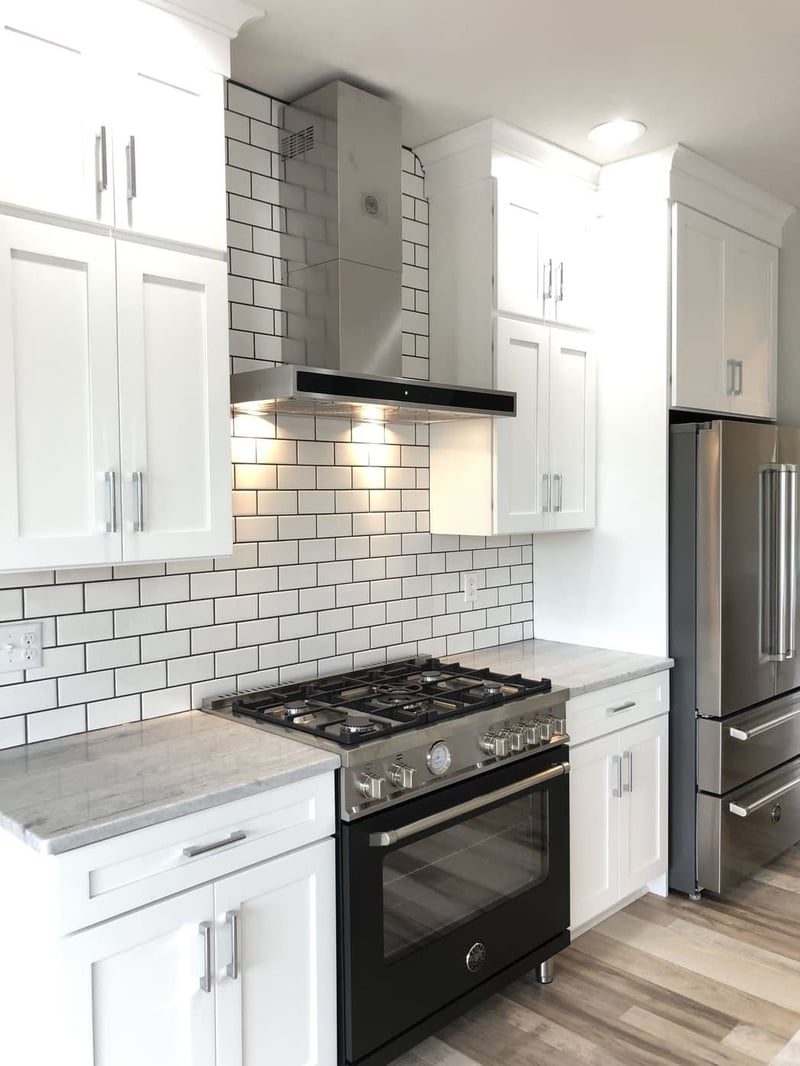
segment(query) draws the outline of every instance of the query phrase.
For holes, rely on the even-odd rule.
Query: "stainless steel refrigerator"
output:
[[[716,421],[671,426],[670,447],[670,651],[675,660],[671,689],[670,780],[670,887],[693,895],[703,890],[721,894],[800,839],[800,659],[797,648],[798,561],[798,470],[800,466],[800,428],[732,421]]]

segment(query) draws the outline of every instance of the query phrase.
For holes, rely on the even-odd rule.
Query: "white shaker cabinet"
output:
[[[0,467],[0,569],[116,562],[121,552],[114,501],[119,482],[119,421],[114,270],[114,243],[106,238],[74,230],[8,217],[0,219],[0,449],[3,457]]]
[[[494,182],[496,263],[494,267],[496,280],[496,307],[499,313],[537,319],[544,317],[545,292],[548,279],[543,257],[544,223],[539,205],[532,190],[525,188],[523,182],[501,181]],[[549,283],[552,292],[552,265],[551,261]]]
[[[672,406],[708,412],[767,418],[776,416],[778,248],[681,204],[672,205]]]
[[[126,562],[192,556],[210,556],[231,550],[228,361],[220,356],[226,349],[227,272],[225,262],[124,241],[117,241],[118,330],[120,395],[120,460],[122,555]]]
[[[571,699],[567,705],[567,722],[571,738],[570,763],[571,928],[575,935],[659,882],[667,870],[668,674],[663,673],[620,684]]]
[[[517,393],[517,417],[433,424],[430,431],[431,528],[434,533],[459,533],[481,535],[585,529],[595,524],[595,444],[596,362],[592,336],[583,332],[552,329],[542,324],[498,317],[495,321],[494,387]]]

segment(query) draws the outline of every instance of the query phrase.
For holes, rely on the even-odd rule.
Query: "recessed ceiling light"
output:
[[[590,130],[588,136],[590,140],[605,147],[617,147],[631,143],[641,137],[646,131],[646,126],[642,123],[633,119],[617,118],[597,125]]]

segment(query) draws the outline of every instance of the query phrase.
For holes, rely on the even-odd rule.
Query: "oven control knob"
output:
[[[523,751],[526,746],[526,731],[524,726],[520,725],[511,727],[505,731],[507,735],[511,752],[515,753]]]
[[[487,733],[479,743],[484,752],[495,757],[502,757],[509,754],[509,739],[506,735],[500,734]]]
[[[529,747],[534,747],[539,745],[542,739],[540,723],[534,720],[525,723],[525,728],[526,742]]]
[[[539,724],[541,735],[541,739],[544,743],[550,741],[553,735],[553,719],[548,716],[539,720]]]
[[[356,783],[357,790],[365,797],[370,800],[380,800],[384,798],[385,794],[385,779],[377,775],[370,771],[367,771],[360,777]]]
[[[388,776],[391,783],[396,787],[402,790],[409,790],[413,788],[415,776],[415,770],[400,763],[394,763],[390,768],[388,772]]]
[[[553,716],[553,736],[565,736],[567,731],[566,724],[566,718],[558,716]]]

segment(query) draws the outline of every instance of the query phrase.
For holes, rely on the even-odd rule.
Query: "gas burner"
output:
[[[438,669],[429,669],[422,672],[421,676],[424,683],[428,684],[433,683],[441,679],[443,675],[442,671]]]
[[[482,689],[485,694],[490,697],[494,697],[500,695],[502,692],[503,687],[501,682],[493,679],[486,679],[483,684]]]
[[[284,707],[286,717],[291,720],[300,715],[304,714],[310,710],[310,705],[307,700],[299,699],[296,699],[285,702]]]
[[[374,732],[379,728],[378,724],[368,719],[360,719],[348,717],[340,724],[340,732],[351,735],[361,735]]]
[[[419,703],[422,697],[419,690],[419,686],[411,686],[401,689],[393,689],[385,690],[381,689],[376,692],[375,702],[405,709],[409,709]]]

